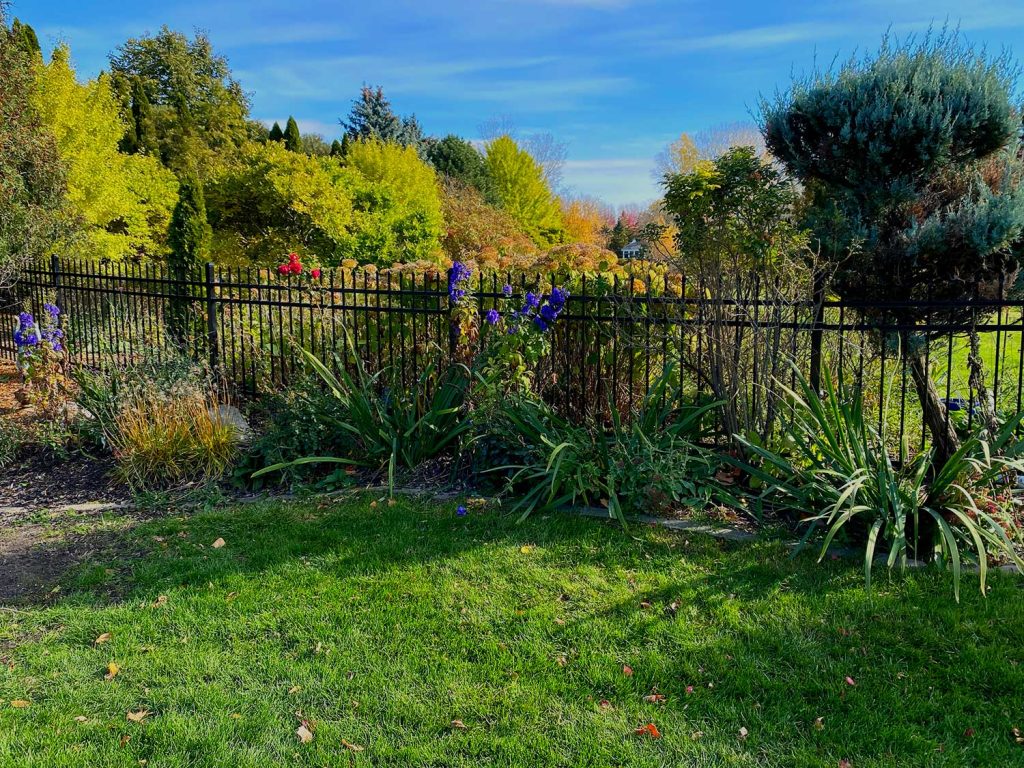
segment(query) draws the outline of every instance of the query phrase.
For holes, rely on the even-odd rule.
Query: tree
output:
[[[168,269],[171,279],[179,282],[168,302],[167,331],[179,346],[185,347],[198,330],[198,318],[195,305],[195,288],[190,289],[187,283],[199,281],[202,268],[209,258],[211,230],[208,223],[202,185],[196,175],[187,175],[181,182],[178,201],[174,209],[168,232],[170,251],[168,257]]]
[[[728,436],[755,436],[763,443],[773,434],[780,397],[778,385],[784,352],[781,333],[762,330],[763,325],[781,326],[781,313],[773,322],[771,312],[780,313],[789,302],[806,299],[810,283],[807,252],[807,236],[795,221],[794,208],[798,197],[793,185],[779,170],[759,158],[752,147],[736,147],[712,161],[699,161],[690,173],[671,174],[665,178],[664,208],[675,220],[677,247],[676,271],[687,276],[696,293],[716,298],[701,309],[706,368],[715,399],[721,401],[722,422]],[[759,310],[761,301],[773,310]]]
[[[279,142],[246,144],[237,162],[211,182],[204,190],[209,219],[214,231],[211,249],[216,262],[259,264],[269,266],[279,263],[282,254],[295,251],[314,256],[324,263],[338,263],[340,247],[349,234],[352,218],[351,192],[357,175],[334,160],[289,151]]]
[[[184,175],[196,170],[205,178],[211,176],[219,167],[233,158],[250,133],[248,101],[238,82],[233,79],[226,58],[215,53],[207,36],[199,32],[191,39],[164,26],[156,35],[129,39],[110,58],[111,72],[126,78],[140,77],[153,110],[162,160],[167,166]]]
[[[691,136],[683,132],[679,137],[664,148],[655,158],[655,164],[652,175],[656,181],[661,182],[670,174],[684,174],[692,172],[701,156],[696,144]]]
[[[568,243],[584,243],[606,247],[608,238],[606,237],[607,225],[612,216],[611,212],[602,204],[596,200],[585,198],[579,198],[568,201],[561,201],[562,209],[562,219]]]
[[[275,121],[268,133],[268,141],[284,141],[284,134],[278,122]]]
[[[283,135],[284,144],[286,149],[295,152],[303,152],[301,135],[297,123],[293,117],[289,116]]]
[[[95,80],[79,83],[69,62],[69,51],[64,47],[57,47],[48,65],[37,64],[32,103],[42,123],[54,136],[60,157],[67,170],[67,205],[63,213],[69,225],[79,227],[83,236],[62,244],[66,253],[111,260],[142,256],[162,256],[165,249],[166,228],[176,200],[177,183],[173,174],[155,158],[142,154],[130,155],[119,152],[119,146],[126,133],[126,126],[108,76],[102,75]]]
[[[741,147],[752,147],[756,155],[763,156],[766,152],[764,138],[756,125],[750,123],[738,122],[718,125],[700,131],[692,135],[684,132],[655,156],[655,163],[652,175],[656,181],[660,182],[669,174],[684,174],[692,172],[700,160],[714,160],[732,148]]]
[[[22,268],[42,259],[54,245],[72,235],[72,224],[62,213],[66,199],[66,169],[59,155],[55,138],[32,107],[35,57],[27,53],[20,40],[7,28],[4,7],[0,5],[0,94],[0,186],[4,192],[0,196],[0,288],[8,286]]]
[[[126,132],[120,143],[120,150],[129,154],[145,154],[155,157],[159,157],[159,143],[151,106],[140,77],[133,77],[131,83],[131,110]]]
[[[348,119],[339,121],[350,139],[374,139],[389,143],[397,143],[403,146],[418,147],[423,138],[422,131],[415,117],[402,118],[395,114],[381,87],[372,88],[364,85],[359,98],[354,101]]]
[[[539,246],[547,247],[561,242],[564,235],[558,203],[547,184],[542,167],[509,136],[502,136],[487,143],[486,162],[489,173],[494,182],[501,207],[510,214]]]
[[[12,43],[18,47],[31,58],[41,55],[41,48],[36,34],[34,30],[30,25],[20,22],[16,17],[11,24],[10,35]]]
[[[1019,123],[1011,102],[1015,72],[1005,57],[991,59],[963,44],[957,35],[942,34],[918,44],[885,42],[876,56],[847,62],[836,72],[816,72],[761,108],[769,151],[808,189],[808,221],[823,256],[836,270],[831,288],[844,298],[870,303],[897,302],[898,309],[867,311],[868,315],[906,329],[899,334],[940,466],[959,444],[929,371],[928,344],[943,332],[911,330],[919,324],[971,323],[979,310],[954,307],[975,297],[995,297],[1019,264],[1010,246],[1024,231],[1024,193],[1021,188],[1022,165],[1014,155]],[[955,306],[941,313],[913,302],[949,302]]]
[[[568,152],[568,147],[566,143],[555,138],[553,134],[544,132],[534,133],[521,136],[516,128],[515,121],[511,115],[503,114],[484,121],[479,127],[480,135],[486,143],[503,136],[508,136],[517,142],[520,147],[530,154],[543,169],[546,183],[553,190],[557,190],[562,183],[564,167]]]
[[[352,142],[346,158],[346,169],[355,172],[351,189],[354,211],[349,237],[342,245],[343,256],[384,264],[422,260],[439,261],[443,220],[438,180],[435,171],[420,158],[415,148],[371,139]]]
[[[344,154],[344,148],[342,143],[336,139],[331,142],[329,154],[332,157],[342,157]]]
[[[427,159],[438,172],[475,188],[489,204],[496,204],[498,200],[494,182],[490,175],[483,155],[470,142],[451,134],[439,140],[431,141],[428,145],[425,153]]]

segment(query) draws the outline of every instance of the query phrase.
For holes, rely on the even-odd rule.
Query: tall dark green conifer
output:
[[[34,30],[30,25],[20,22],[16,17],[13,21],[10,34],[13,41],[21,50],[33,56],[37,55],[41,55],[41,48],[36,34]]]
[[[167,314],[168,331],[179,346],[186,347],[198,334],[201,327],[197,302],[198,289],[188,283],[196,283],[201,279],[202,269],[209,256],[211,229],[208,223],[202,186],[195,174],[189,174],[180,181],[178,202],[173,212],[168,231],[168,243],[170,250],[168,257],[168,269],[171,279],[177,282],[173,295],[168,303]]]
[[[330,152],[331,157],[338,157],[344,155],[344,148],[342,143],[336,139],[332,141]]]
[[[268,139],[271,141],[282,141],[284,137],[283,132],[278,122],[275,120],[268,134]]]
[[[155,156],[159,156],[159,143],[152,108],[141,79],[136,76],[132,78],[131,89],[131,99],[130,122],[125,136],[119,145],[122,151],[132,154],[140,153]]]
[[[302,152],[303,150],[301,135],[297,123],[293,117],[289,116],[283,136],[285,146],[289,151],[296,152]]]

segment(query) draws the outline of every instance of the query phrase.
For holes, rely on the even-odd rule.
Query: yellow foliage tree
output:
[[[80,84],[69,61],[68,48],[61,46],[55,50],[50,62],[37,68],[33,102],[42,122],[55,137],[59,153],[67,168],[68,203],[66,215],[81,222],[85,236],[63,244],[66,253],[105,260],[161,257],[166,251],[166,233],[172,210],[177,200],[177,182],[173,174],[162,166],[157,159],[142,155],[125,155],[118,151],[118,143],[125,132],[125,124],[106,75]]]
[[[598,201],[582,198],[569,201],[562,200],[562,220],[565,231],[566,241],[570,243],[584,243],[604,247],[607,240],[606,230],[609,225],[610,214]]]

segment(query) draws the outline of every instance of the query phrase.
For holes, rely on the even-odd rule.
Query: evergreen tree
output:
[[[342,143],[336,139],[332,141],[330,149],[330,156],[335,157],[339,157],[344,155],[344,148]]]
[[[303,152],[302,138],[297,123],[293,117],[289,116],[283,136],[285,146],[289,151],[298,152]]]
[[[489,204],[498,204],[497,192],[483,156],[474,146],[467,141],[455,135],[448,135],[442,139],[430,141],[425,150],[426,158],[438,172],[476,188]]]
[[[37,56],[41,55],[41,48],[36,34],[33,28],[29,25],[21,22],[16,17],[12,23],[10,33],[12,42],[23,51],[31,56]]]
[[[345,135],[357,140],[376,139],[388,143],[397,143],[403,146],[412,146],[418,149],[423,139],[422,130],[414,115],[404,119],[395,114],[381,87],[374,88],[363,86],[360,97],[354,101],[348,119],[339,121],[345,130]]]
[[[146,154],[152,156],[159,156],[159,144],[151,106],[141,79],[133,76],[131,84],[131,107],[126,134],[120,144],[121,150],[129,154]]]
[[[349,154],[351,147],[352,141],[347,133],[342,136],[340,154],[342,158],[346,158]]]
[[[902,331],[898,340],[908,362],[940,465],[957,447],[958,439],[929,371],[928,343],[946,336],[941,326],[975,323],[978,309],[956,307],[976,296],[994,298],[1019,265],[1010,246],[1024,231],[1024,193],[1018,181],[1024,171],[1015,155],[1019,123],[1012,102],[1015,72],[1005,57],[992,60],[964,45],[958,36],[942,34],[917,45],[884,43],[877,57],[847,62],[838,72],[817,73],[762,108],[768,149],[807,190],[810,202],[807,219],[822,254],[834,268],[833,288],[842,298],[898,307],[865,312],[896,327],[911,328],[926,321],[935,331]],[[914,304],[926,301],[949,303],[946,311]]]
[[[168,232],[168,269],[171,280],[180,281],[168,303],[167,318],[168,332],[179,346],[186,346],[199,329],[196,299],[197,289],[189,290],[188,281],[199,282],[202,268],[209,257],[211,229],[208,223],[202,186],[195,174],[190,174],[180,181],[178,202],[173,212]]]
[[[278,122],[275,121],[268,134],[268,139],[271,141],[283,141],[284,137],[284,134]]]

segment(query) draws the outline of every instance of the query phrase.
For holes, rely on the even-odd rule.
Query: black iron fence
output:
[[[173,275],[160,265],[100,264],[54,258],[49,265],[27,270],[6,303],[0,355],[14,359],[13,329],[19,309],[39,313],[46,300],[58,304],[72,362],[95,368],[130,365],[144,357],[180,355],[182,347],[206,361],[239,393],[253,394],[282,387],[302,368],[301,348],[336,366],[360,358],[370,369],[386,375],[391,386],[413,387],[426,366],[471,359],[502,326],[489,326],[483,316],[492,307],[505,315],[522,305],[528,292],[544,294],[561,285],[571,292],[563,312],[550,331],[550,349],[531,369],[535,388],[563,413],[577,419],[628,415],[659,379],[667,376],[681,400],[726,399],[737,416],[733,428],[769,434],[785,417],[783,384],[793,385],[799,372],[818,383],[824,372],[857,386],[871,415],[894,441],[924,446],[927,437],[909,360],[919,354],[940,397],[949,404],[949,416],[969,424],[976,418],[978,394],[969,363],[969,334],[977,333],[976,350],[985,367],[985,385],[999,410],[1007,413],[1021,410],[1024,379],[1024,302],[999,298],[978,299],[965,304],[915,302],[866,305],[838,302],[803,285],[787,293],[777,290],[739,297],[723,296],[681,276],[655,271],[609,277],[474,273],[462,302],[450,300],[447,273],[330,269],[317,277],[282,275],[266,270],[208,265],[202,275]],[[173,319],[184,306],[186,321]],[[908,307],[917,321],[907,323]]]

